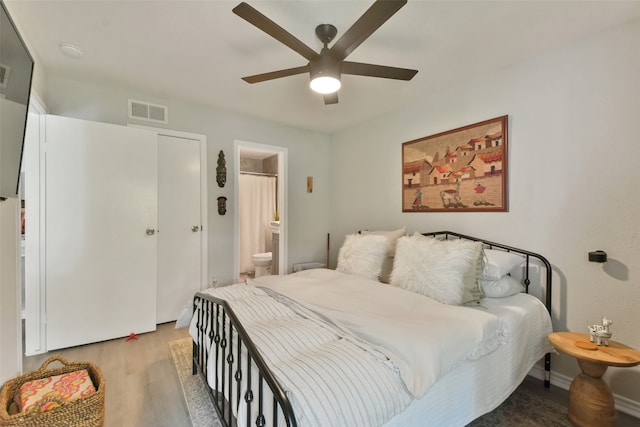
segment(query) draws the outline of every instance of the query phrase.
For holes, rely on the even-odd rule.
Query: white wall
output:
[[[209,255],[209,279],[215,275],[219,283],[231,283],[234,279],[233,275],[234,215],[233,202],[234,188],[233,141],[240,140],[288,148],[288,209],[289,213],[288,222],[288,272],[295,263],[314,261],[324,261],[326,257],[326,236],[329,226],[329,136],[319,133],[287,127],[250,117],[182,102],[154,97],[123,88],[100,84],[84,83],[49,75],[47,105],[52,114],[123,125],[130,122],[148,125],[150,123],[128,120],[127,115],[128,98],[169,106],[169,125],[153,126],[206,135],[208,147]],[[218,152],[224,150],[227,169],[227,182],[224,188],[219,188],[215,180]],[[226,216],[220,216],[217,212],[217,199],[220,195],[228,198]],[[314,193],[306,193],[306,176],[314,176]]]
[[[333,266],[345,234],[362,228],[390,229],[406,225],[409,231],[452,230],[531,250],[547,257],[554,267],[553,317],[555,330],[586,332],[586,324],[598,323],[604,313],[613,320],[613,339],[640,349],[638,326],[640,307],[640,192],[636,189],[640,178],[640,43],[640,21],[577,42],[492,75],[473,76],[463,84],[426,95],[422,102],[333,135],[331,146],[331,225]],[[509,114],[509,184],[510,208],[508,213],[401,213],[401,143],[498,116]],[[640,368],[609,368],[607,377],[615,393],[640,403]],[[575,360],[566,356],[553,358],[553,369],[571,377],[579,371]],[[606,250],[610,261],[604,265],[587,262],[587,252],[598,249]]]

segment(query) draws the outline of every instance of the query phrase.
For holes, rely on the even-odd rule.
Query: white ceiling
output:
[[[70,1],[4,0],[11,14],[48,74],[62,75],[74,79],[113,84],[157,97],[184,100],[250,115],[301,128],[330,133],[372,118],[429,96],[431,92],[471,77],[494,72],[565,43],[640,17],[640,1],[447,1],[411,0],[348,57],[351,61],[418,69],[418,74],[410,82],[355,76],[343,76],[338,105],[324,106],[322,97],[308,88],[309,75],[299,75],[251,85],[239,79],[245,76],[305,65],[305,59],[231,12],[240,0],[178,1],[132,1],[98,0]],[[374,0],[247,0],[250,4],[316,51],[322,47],[313,32],[318,24],[331,23],[338,28],[337,40],[364,12]],[[58,47],[64,41],[83,48],[84,56],[78,60],[64,55]]]

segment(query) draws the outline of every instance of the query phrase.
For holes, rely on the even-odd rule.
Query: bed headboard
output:
[[[481,242],[485,248],[492,249],[498,249],[517,254],[522,255],[524,262],[524,272],[523,283],[525,287],[525,293],[529,291],[531,259],[535,259],[545,268],[544,294],[544,303],[550,315],[551,313],[552,268],[547,258],[533,252],[489,241],[480,238],[469,236],[454,232],[448,231],[439,231],[437,232],[422,233],[422,235],[443,238],[444,240],[455,239],[463,239]]]

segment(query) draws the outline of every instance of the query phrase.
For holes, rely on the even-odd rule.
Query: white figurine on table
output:
[[[595,342],[598,346],[602,345],[609,346],[608,340],[612,335],[610,327],[614,322],[603,316],[601,325],[590,325],[588,326],[590,337],[590,342]]]

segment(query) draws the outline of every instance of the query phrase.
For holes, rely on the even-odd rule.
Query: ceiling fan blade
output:
[[[337,104],[338,102],[338,92],[335,92],[331,94],[325,94],[324,97],[324,104],[326,105]]]
[[[271,72],[250,76],[241,78],[248,83],[257,83],[280,78],[309,72],[309,65],[287,69]]]
[[[344,74],[364,76],[403,80],[410,80],[417,74],[418,70],[393,67],[362,63],[343,61],[341,65],[341,73]]]
[[[331,48],[330,51],[333,57],[339,60],[344,59],[385,22],[407,3],[407,0],[377,0],[342,36]]]
[[[242,2],[232,10],[235,14],[244,19],[301,55],[310,61],[319,55],[316,52],[291,34],[251,6],[244,2]]]

